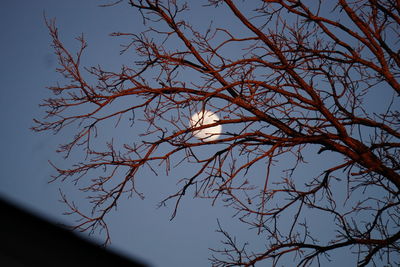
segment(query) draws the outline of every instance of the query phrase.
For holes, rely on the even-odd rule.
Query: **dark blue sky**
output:
[[[48,159],[61,166],[68,166],[70,162],[66,162],[55,152],[58,144],[65,142],[68,135],[72,135],[73,131],[67,130],[58,136],[45,133],[36,134],[28,129],[33,125],[32,118],[43,118],[44,110],[38,107],[42,99],[49,96],[49,92],[45,87],[54,85],[61,77],[55,72],[56,60],[50,46],[51,41],[43,17],[44,11],[48,18],[56,18],[60,31],[60,35],[66,46],[72,49],[78,47],[74,38],[83,32],[89,44],[84,60],[84,65],[99,65],[116,70],[124,63],[134,60],[127,55],[119,56],[121,40],[108,36],[110,32],[121,31],[139,32],[143,27],[139,16],[125,4],[109,8],[101,8],[97,5],[105,1],[85,0],[43,0],[29,1],[2,0],[0,4],[0,30],[1,34],[0,51],[0,78],[1,82],[0,99],[0,110],[2,117],[0,140],[3,153],[0,154],[1,172],[0,195],[16,202],[56,222],[72,223],[73,218],[62,215],[66,208],[59,200],[59,187],[79,204],[80,195],[71,182],[61,183],[48,183],[54,171],[48,163]],[[247,225],[237,223],[237,219],[231,218],[233,211],[222,207],[218,204],[212,208],[207,200],[193,199],[189,196],[183,201],[178,216],[172,221],[168,221],[172,211],[171,207],[157,209],[158,202],[176,189],[174,180],[162,174],[156,177],[150,172],[144,172],[140,183],[141,189],[147,197],[142,201],[136,198],[122,201],[118,209],[109,219],[112,242],[111,247],[129,256],[137,257],[155,266],[190,266],[194,267],[209,266],[210,247],[219,247],[222,236],[216,235],[217,217],[225,228],[233,233],[240,239],[250,241],[250,247],[263,248],[265,239],[259,238],[252,239],[254,232],[247,231]],[[209,12],[206,17],[200,14],[192,20],[200,25],[204,19],[207,25],[213,13]],[[323,231],[324,222],[319,222],[314,225]],[[226,15],[225,23],[237,27]],[[321,158],[321,166],[330,162]],[[125,132],[120,134],[129,139],[130,134]],[[261,166],[259,172],[265,172],[265,167]],[[179,175],[189,171],[180,169]],[[331,266],[339,266],[337,261]],[[381,95],[377,94],[376,102]]]
[[[34,133],[28,129],[33,125],[32,118],[43,118],[44,110],[38,107],[43,98],[49,97],[49,92],[45,87],[54,85],[61,78],[55,71],[56,59],[50,46],[51,42],[43,17],[44,12],[49,19],[55,17],[60,30],[60,35],[66,46],[73,49],[78,46],[74,38],[83,32],[89,44],[85,58],[89,64],[118,69],[121,64],[131,60],[124,56],[119,56],[121,40],[108,36],[110,32],[118,31],[141,30],[140,18],[134,16],[132,10],[125,5],[111,8],[96,7],[105,1],[81,0],[68,1],[54,0],[22,1],[6,0],[0,3],[0,28],[2,35],[0,45],[1,56],[0,65],[1,80],[0,101],[0,109],[2,116],[1,146],[3,151],[0,155],[1,168],[0,195],[58,223],[73,223],[73,218],[61,215],[67,209],[59,200],[59,187],[79,204],[80,197],[72,183],[48,183],[51,175],[56,174],[48,163],[48,159],[62,166],[68,166],[55,151],[58,144],[64,142],[71,131],[58,135],[46,133]],[[208,247],[219,247],[219,237],[215,233],[218,217],[227,228],[238,232],[237,225],[233,224],[230,211],[219,207],[211,207],[207,201],[187,199],[183,202],[179,214],[173,221],[169,221],[172,210],[168,208],[157,209],[157,203],[175,189],[175,184],[162,175],[157,177],[149,173],[141,186],[146,195],[145,200],[124,200],[119,206],[118,210],[109,220],[112,237],[112,247],[127,255],[137,257],[155,266],[206,266],[210,264],[207,259],[210,255]]]

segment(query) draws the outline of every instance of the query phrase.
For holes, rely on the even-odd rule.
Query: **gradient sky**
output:
[[[43,17],[44,12],[48,18],[56,17],[62,39],[67,47],[76,48],[77,43],[73,38],[84,32],[89,44],[85,58],[89,65],[99,65],[117,70],[121,64],[132,60],[125,55],[119,56],[121,40],[107,35],[116,31],[138,31],[142,30],[141,19],[125,4],[110,8],[101,8],[97,5],[106,1],[86,0],[26,0],[22,1],[2,0],[0,4],[0,29],[2,41],[0,43],[0,78],[1,82],[0,99],[0,110],[2,117],[0,140],[3,153],[0,153],[1,174],[0,185],[0,195],[17,203],[57,223],[72,223],[73,218],[62,215],[66,207],[58,201],[60,187],[74,200],[79,200],[80,196],[71,183],[48,183],[51,175],[56,173],[48,163],[48,159],[61,166],[69,166],[55,152],[57,145],[65,141],[65,137],[73,132],[68,130],[59,135],[44,133],[37,134],[28,129],[33,125],[32,119],[43,117],[43,110],[38,107],[42,99],[49,96],[48,86],[54,85],[61,78],[54,70],[56,66],[56,59],[50,47],[50,38]],[[163,175],[156,177],[151,172],[142,174],[145,178],[140,187],[147,197],[142,202],[136,198],[122,201],[118,209],[109,219],[112,242],[111,248],[131,257],[136,257],[154,266],[190,266],[194,267],[209,266],[210,247],[219,247],[221,237],[215,233],[218,218],[223,226],[240,238],[252,241],[251,246],[263,248],[264,244],[260,238],[251,239],[252,234],[247,230],[247,226],[236,223],[237,219],[231,219],[233,212],[218,205],[211,207],[208,201],[188,198],[182,203],[179,214],[173,221],[169,221],[172,208],[157,208],[157,203],[174,190],[176,185]],[[227,16],[227,24],[235,25]],[[324,266],[338,266],[336,262]],[[200,16],[195,20],[208,19]],[[323,225],[322,221],[316,227]]]

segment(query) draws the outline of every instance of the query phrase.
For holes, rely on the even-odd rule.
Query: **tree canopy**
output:
[[[66,169],[54,166],[57,172],[53,179],[84,181],[82,190],[89,194],[93,212],[85,214],[64,195],[63,199],[73,212],[83,218],[75,227],[84,230],[107,229],[106,215],[126,196],[143,194],[134,182],[141,177],[141,170],[147,168],[157,173],[162,169],[179,179],[176,192],[161,200],[161,205],[173,204],[172,219],[179,210],[179,204],[186,194],[221,202],[235,211],[235,217],[259,233],[266,246],[250,252],[246,245],[240,245],[221,226],[219,230],[227,247],[221,250],[214,249],[211,261],[214,266],[253,266],[257,263],[277,265],[283,257],[293,257],[298,266],[317,264],[338,248],[347,248],[355,254],[359,266],[387,264],[399,265],[400,237],[400,131],[399,97],[400,93],[400,3],[394,0],[337,0],[333,1],[279,0],[250,1],[210,0],[202,5],[182,1],[122,0],[105,5],[127,5],[143,19],[146,30],[141,32],[115,32],[110,35],[123,39],[122,55],[128,57],[134,54],[135,62],[118,70],[107,70],[100,66],[82,66],[81,59],[88,45],[83,36],[77,37],[81,48],[73,53],[61,43],[55,20],[46,19],[63,82],[49,88],[55,94],[41,104],[46,108],[46,118],[35,121],[34,130],[60,132],[69,125],[74,125],[75,135],[58,150],[67,157],[74,152],[84,153],[85,158]],[[110,126],[119,131],[134,131],[140,134],[136,140],[124,142],[111,138],[105,143],[97,136],[106,135]],[[190,123],[191,116],[200,111],[209,111],[218,115],[218,120],[197,124]],[[211,9],[216,9],[224,15],[198,23],[191,21],[191,13],[204,14]],[[215,138],[196,138],[194,132],[222,125],[222,132]],[[195,166],[191,177],[181,177],[172,170],[177,165]],[[309,218],[319,218],[327,222],[321,234]],[[236,23],[223,23],[227,13]]]

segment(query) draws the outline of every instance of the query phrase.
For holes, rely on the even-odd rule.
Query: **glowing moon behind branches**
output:
[[[200,126],[212,124],[219,120],[219,117],[215,114],[210,111],[206,110],[205,111],[201,111],[196,113],[191,117],[190,121],[191,127],[200,127]],[[199,139],[207,141],[212,141],[218,139],[220,134],[222,130],[222,126],[220,125],[210,127],[206,128],[196,131],[194,131],[193,135]]]

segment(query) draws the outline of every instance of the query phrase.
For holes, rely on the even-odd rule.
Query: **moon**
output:
[[[205,125],[212,124],[219,120],[219,117],[211,111],[205,110],[206,111],[201,111],[196,113],[191,117],[190,122],[191,127],[199,127]],[[222,130],[222,126],[221,125],[217,125],[215,126],[206,128],[196,131],[193,132],[194,136],[201,140],[208,141],[213,141],[219,138],[220,134]]]

